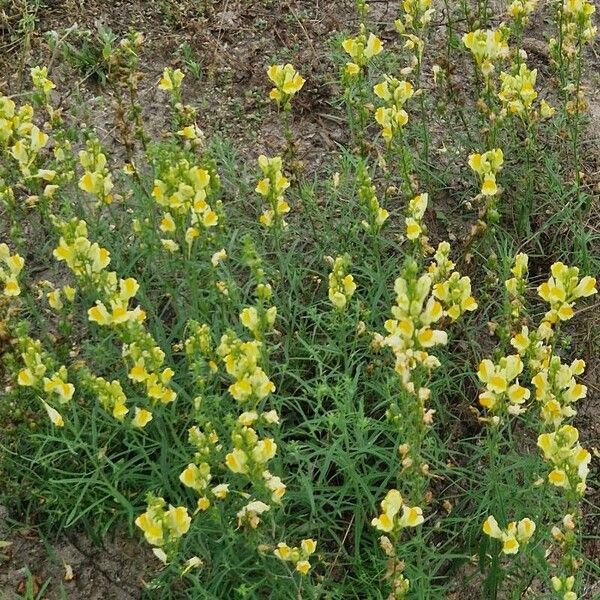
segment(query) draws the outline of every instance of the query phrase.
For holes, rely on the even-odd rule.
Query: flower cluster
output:
[[[169,403],[175,400],[176,394],[170,386],[170,381],[174,373],[170,368],[162,368],[165,354],[143,325],[147,314],[139,306],[129,309],[129,303],[135,296],[140,286],[134,278],[118,279],[116,272],[105,270],[110,262],[110,253],[96,243],[91,243],[87,237],[87,226],[85,221],[75,219],[67,222],[55,221],[55,225],[61,234],[59,245],[54,251],[54,255],[58,260],[66,263],[84,288],[95,292],[98,298],[95,303],[88,311],[89,320],[101,326],[114,328],[123,341],[123,356],[129,366],[128,376],[132,381],[143,384],[151,402]],[[136,412],[136,425],[145,424],[150,420],[150,414]]]
[[[98,204],[112,204],[114,197],[111,192],[114,186],[111,174],[107,167],[107,160],[97,139],[89,139],[86,144],[86,149],[79,152],[79,161],[84,170],[84,174],[79,181],[79,188],[88,193],[92,194],[97,200]]]
[[[404,270],[403,276],[396,279],[394,287],[396,294],[396,305],[392,307],[393,318],[385,321],[385,328],[388,333],[382,343],[391,348],[395,356],[395,368],[400,377],[404,389],[422,400],[426,400],[430,394],[430,389],[420,385],[414,377],[414,371],[421,365],[428,372],[440,365],[439,360],[428,352],[434,346],[447,344],[447,332],[432,327],[445,316],[451,316],[453,321],[465,312],[476,310],[477,304],[471,295],[470,279],[455,273],[444,272],[449,266],[445,263],[446,255],[443,248],[439,248],[437,254],[442,262],[435,265],[431,272],[419,275],[417,264],[413,261],[408,263]],[[450,268],[450,272],[454,266],[449,260]],[[447,275],[442,279],[439,275]]]
[[[258,284],[256,291],[258,302],[257,306],[244,307],[239,316],[241,324],[251,332],[255,339],[262,339],[264,333],[273,327],[277,314],[277,310],[276,306],[265,307],[265,302],[269,301],[272,295],[272,289],[270,284]]]
[[[209,231],[220,223],[221,202],[217,201],[212,207],[209,203],[210,197],[216,193],[220,186],[220,178],[210,164],[205,168],[192,164],[185,158],[181,158],[159,168],[159,176],[154,181],[152,196],[163,210],[159,225],[160,232],[173,236],[181,232],[190,253],[193,242],[204,232],[206,237]],[[163,245],[170,252],[178,252],[179,244],[171,237],[160,238]]]
[[[536,523],[528,518],[524,518],[518,522],[510,522],[505,529],[501,529],[493,515],[490,515],[483,523],[483,532],[491,538],[500,540],[502,544],[502,552],[505,554],[517,554],[520,548],[528,543],[534,534],[536,529]]]
[[[381,502],[381,507],[382,511],[380,515],[372,520],[371,524],[379,530],[387,533],[392,532],[396,533],[407,527],[415,527],[423,523],[424,519],[422,509],[418,507],[411,507],[405,504],[399,491],[395,489],[391,489],[387,493],[385,497]]]
[[[499,193],[498,187],[496,181],[496,176],[501,169],[504,161],[503,151],[499,148],[495,148],[482,154],[478,153],[471,154],[468,161],[471,169],[478,174],[482,182],[481,190],[481,194],[485,196],[493,196]]]
[[[559,52],[566,61],[573,61],[583,45],[592,41],[597,33],[597,29],[593,22],[593,15],[596,9],[595,5],[589,0],[558,0],[556,9],[558,13],[558,17],[560,32],[560,42],[552,37],[549,42],[551,52],[557,59]]]
[[[3,294],[6,296],[18,296],[21,292],[18,279],[24,265],[24,259],[18,254],[11,254],[9,247],[4,243],[0,243],[0,281],[3,285]]]
[[[517,22],[522,26],[526,25],[530,16],[533,12],[538,4],[538,0],[513,0],[508,7],[507,12],[509,17]]]
[[[478,29],[464,35],[462,39],[465,47],[471,51],[478,67],[489,84],[489,79],[495,68],[494,64],[503,59],[507,58],[509,54],[509,49],[507,41],[507,34],[503,29],[493,30],[484,30]]]
[[[69,285],[65,285],[60,288],[54,288],[46,294],[49,306],[59,312],[63,310],[64,306],[63,298],[69,303],[73,303],[75,299],[76,289]],[[49,284],[51,282],[45,282]]]
[[[380,206],[376,193],[376,190],[368,171],[366,164],[361,160],[357,167],[357,174],[358,196],[359,202],[364,212],[366,217],[361,223],[362,227],[367,231],[374,233],[378,232],[389,217],[389,212],[384,208]]]
[[[530,70],[525,63],[521,63],[516,73],[512,74],[505,72],[500,73],[501,88],[498,96],[510,113],[516,114],[524,116],[530,113],[534,101],[538,95],[535,89],[535,85],[537,76],[537,69]]]
[[[260,179],[256,187],[256,192],[264,197],[270,208],[263,211],[259,219],[260,223],[266,227],[286,227],[286,223],[283,217],[291,210],[284,197],[284,193],[288,188],[290,184],[289,180],[283,175],[283,166],[281,157],[269,158],[261,154],[258,159],[258,163],[264,177]]]
[[[540,370],[532,379],[532,383],[535,387],[536,400],[540,403],[540,415],[545,425],[550,425],[557,427],[567,419],[575,416],[576,412],[572,405],[586,396],[588,387],[576,381],[575,377],[584,373],[585,363],[582,359],[576,359],[569,365],[562,364],[560,357],[552,356],[547,367]]]
[[[399,80],[393,77],[386,76],[383,82],[378,83],[373,89],[374,93],[385,102],[384,106],[380,106],[375,113],[375,119],[382,129],[382,134],[388,145],[394,138],[408,122],[408,115],[403,107],[407,100],[411,98],[414,94],[414,89],[412,85],[409,81]]]
[[[86,388],[96,395],[100,403],[106,411],[111,413],[116,420],[122,421],[129,411],[126,405],[127,399],[119,380],[115,380],[109,381],[101,377],[88,373],[86,379]],[[136,415],[137,419],[133,419],[133,424],[139,426],[138,422],[141,416]]]
[[[578,443],[579,433],[577,429],[571,425],[563,425],[551,433],[543,433],[538,438],[538,445],[542,451],[545,459],[553,465],[553,469],[548,476],[548,480],[552,485],[575,491],[579,496],[584,494],[586,487],[586,479],[589,472],[589,464],[591,460],[591,453]]]
[[[479,402],[490,413],[496,414],[495,421],[500,423],[500,416],[507,412],[514,415],[519,414],[525,410],[522,405],[528,400],[531,394],[529,389],[520,385],[517,378],[523,371],[523,363],[519,355],[510,355],[501,358],[495,365],[490,359],[484,359],[480,364],[478,370],[478,377],[486,386],[486,390],[479,395]]]
[[[577,600],[578,596],[573,590],[575,582],[575,578],[572,574],[571,576],[560,578],[554,575],[551,580],[553,590],[561,595],[562,600]]]
[[[48,77],[48,69],[45,65],[44,67],[36,66],[31,69],[30,73],[33,85],[37,90],[42,92],[47,102],[48,101],[51,90],[56,88],[56,86]]]
[[[404,13],[402,18],[396,20],[395,24],[397,30],[401,32],[412,29],[417,30],[427,27],[430,23],[435,13],[435,9],[431,8],[432,0],[403,0],[402,5]]]
[[[159,89],[170,92],[175,98],[180,98],[182,84],[185,74],[179,69],[174,69],[170,67],[166,67],[158,84]]]
[[[583,297],[588,297],[598,292],[595,287],[596,281],[593,277],[587,276],[579,280],[579,269],[575,267],[568,267],[561,262],[552,264],[551,270],[552,276],[545,282],[538,287],[538,295],[550,305],[550,309],[545,316],[545,320],[552,324],[558,321],[565,321],[570,319],[574,316],[573,305],[576,300]]]
[[[311,565],[309,561],[310,556],[315,552],[317,544],[315,540],[309,538],[302,540],[299,547],[289,547],[285,542],[280,542],[274,552],[275,556],[281,560],[286,562],[290,562],[295,566],[295,570],[299,572],[303,575],[307,574],[311,568]]]
[[[481,361],[479,376],[488,389],[480,395],[480,402],[491,413],[507,412],[515,415],[523,411],[522,405],[532,393],[517,381],[510,385],[515,378],[525,372],[540,409],[540,423],[546,431],[538,435],[537,444],[550,467],[548,483],[564,490],[567,508],[564,520],[566,533],[553,527],[553,536],[561,545],[563,568],[560,577],[553,576],[556,591],[565,591],[563,597],[577,600],[572,588],[572,573],[577,570],[579,562],[573,556],[575,541],[575,518],[579,497],[585,493],[591,453],[579,444],[579,431],[567,421],[576,415],[574,404],[586,395],[587,388],[575,379],[584,373],[585,362],[577,358],[569,364],[563,364],[562,359],[556,352],[555,339],[561,323],[572,318],[574,302],[578,299],[596,294],[595,279],[591,277],[579,278],[579,270],[559,262],[552,265],[550,278],[538,287],[538,295],[551,306],[536,329],[523,324],[525,317],[524,297],[527,284],[528,256],[521,253],[516,256],[511,271],[512,277],[506,281],[510,304],[508,312],[510,327],[516,330],[510,339],[510,344],[519,354],[501,358],[496,364],[489,360]],[[496,524],[488,519],[483,529],[487,534],[502,540],[512,531],[499,531]],[[520,541],[517,533],[515,540],[510,540],[508,550],[515,553]],[[492,421],[496,424],[501,420],[496,413]]]
[[[275,391],[275,387],[259,364],[261,360],[261,350],[262,344],[259,340],[243,341],[232,332],[228,332],[222,336],[217,352],[223,363],[227,373],[235,380],[228,388],[229,393],[239,402],[247,402],[253,406],[271,393]]]
[[[332,260],[332,270],[329,275],[328,279],[329,283],[328,297],[333,306],[339,311],[343,311],[352,297],[357,287],[353,276],[347,272],[350,262],[349,256],[339,256]]]
[[[348,38],[343,41],[342,47],[352,60],[346,63],[345,73],[350,76],[355,76],[359,74],[373,57],[381,53],[383,48],[381,40],[372,33],[368,33],[365,26],[361,24],[360,32],[358,36],[353,38]]]
[[[182,506],[175,507],[171,505],[167,506],[166,502],[162,497],[149,496],[147,510],[136,518],[135,523],[143,532],[148,543],[154,547],[153,552],[164,564],[168,563],[176,551],[180,538],[188,532],[191,523],[191,519],[186,508]]]
[[[290,63],[284,65],[278,64],[271,65],[267,71],[268,78],[272,81],[275,86],[270,92],[269,97],[286,110],[291,110],[291,100],[303,87],[305,80]]]
[[[64,427],[63,417],[55,408],[56,403],[63,406],[70,402],[75,392],[75,386],[68,381],[68,375],[67,368],[63,365],[57,366],[51,356],[42,349],[42,345],[40,341],[27,336],[21,336],[18,340],[18,347],[24,367],[17,373],[17,382],[19,386],[35,389],[36,395],[41,401],[51,422],[57,427]]]
[[[517,322],[524,309],[525,300],[524,295],[527,286],[528,258],[527,254],[519,253],[515,257],[513,266],[511,268],[512,277],[505,281],[505,286],[509,296],[510,302],[510,316],[513,321]]]
[[[422,193],[412,198],[409,202],[407,209],[408,216],[405,218],[406,236],[409,240],[415,240],[420,239],[424,231],[424,226],[422,221],[426,211],[428,202],[428,193]]]
[[[50,137],[29,121],[25,121],[17,130],[20,136],[11,147],[10,153],[17,162],[22,175],[27,178],[31,178],[38,177],[46,181],[51,182],[56,175],[54,171],[43,169],[38,169],[35,163],[40,151],[45,148]],[[22,116],[30,116],[25,111]]]

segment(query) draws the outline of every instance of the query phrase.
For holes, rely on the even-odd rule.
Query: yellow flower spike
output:
[[[328,279],[329,283],[328,296],[330,301],[337,310],[343,310],[346,306],[348,302],[352,297],[356,289],[356,284],[352,275],[348,274],[347,270],[350,260],[348,256],[336,257],[333,263],[332,271],[329,275]]]

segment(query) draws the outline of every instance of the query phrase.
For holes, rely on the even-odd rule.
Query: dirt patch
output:
[[[32,529],[20,529],[5,535],[2,524],[7,512],[0,506],[0,539],[8,538],[9,545],[0,549],[0,599],[5,600],[21,599],[28,589],[33,591],[34,597],[49,600],[67,599],[72,600],[136,600],[142,597],[144,582],[151,578],[157,562],[147,545],[140,541],[121,536],[105,540],[102,547],[96,546],[86,535],[74,534],[62,537],[55,543],[46,542]]]

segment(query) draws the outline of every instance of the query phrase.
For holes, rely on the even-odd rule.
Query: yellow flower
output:
[[[185,74],[179,69],[174,70],[168,67],[164,69],[163,74],[160,80],[158,85],[159,89],[167,91],[178,91],[185,76]]]
[[[499,526],[495,518],[491,515],[483,522],[483,529],[484,533],[490,537],[498,539],[502,539],[502,531]]]
[[[496,183],[496,179],[494,174],[490,173],[484,175],[484,177],[481,191],[483,195],[492,196],[497,194],[498,190]]]
[[[528,541],[532,537],[535,532],[536,526],[535,522],[528,518],[524,518],[519,521],[517,525],[517,536],[522,542]]]
[[[358,75],[359,72],[360,74],[360,68],[358,64],[351,62],[347,62],[345,68],[345,72],[350,76],[354,76]]]
[[[302,575],[306,575],[309,571],[311,567],[310,563],[306,560],[301,560],[303,561],[299,561],[296,565],[296,570],[302,574]]]
[[[555,469],[548,474],[548,480],[554,485],[558,487],[564,487],[567,482],[567,476],[564,470],[560,469]]]
[[[10,276],[6,278],[4,284],[4,288],[3,292],[5,296],[12,297],[18,296],[20,294],[21,290],[17,280],[15,276]]]
[[[203,215],[202,220],[203,225],[207,228],[216,226],[218,223],[218,217],[217,213],[211,210],[207,210]]]
[[[203,511],[207,510],[210,506],[210,501],[209,499],[205,497],[201,497],[200,499],[199,497],[197,504],[198,510]]]
[[[252,456],[254,460],[258,463],[265,463],[274,457],[276,452],[277,446],[272,438],[267,438],[259,441],[256,446],[252,451]]]
[[[226,455],[226,465],[232,472],[237,473],[243,474],[248,472],[248,465],[247,467],[248,458],[247,454],[243,450],[235,448],[233,451]]]
[[[285,543],[279,542],[276,549],[274,550],[274,554],[281,560],[286,561],[290,560],[291,555],[293,550]]]
[[[136,407],[135,411],[135,415],[132,421],[132,424],[134,427],[143,428],[151,421],[153,417],[151,412],[145,409],[141,409]]]
[[[399,521],[399,525],[402,527],[416,527],[424,522],[424,518],[422,513],[422,509],[418,507],[413,507],[403,506],[403,513]]]
[[[64,427],[64,421],[60,413],[44,401],[42,399],[42,402],[50,420],[56,427]]]
[[[507,536],[503,541],[502,550],[504,554],[516,554],[519,549],[519,543],[514,536]]]
[[[164,541],[162,524],[154,519],[150,512],[147,511],[136,518],[135,523],[144,533],[144,535],[148,543],[154,546],[159,546],[163,545]]]
[[[178,245],[175,241],[168,239],[161,239],[161,242],[164,248],[168,251],[173,253],[178,251],[179,250],[179,246]]]
[[[359,36],[355,38],[348,38],[343,41],[342,47],[347,54],[352,58],[352,62],[346,65],[346,72],[350,75],[357,75],[361,68],[365,66],[370,59],[382,52],[382,43],[380,39],[372,33],[367,34],[363,27]]]
[[[17,381],[20,386],[25,386],[29,387],[34,386],[36,382],[36,378],[34,376],[30,368],[26,368],[21,370],[20,370],[17,377]]]
[[[174,220],[171,214],[168,212],[163,215],[159,225],[159,229],[164,232],[172,232],[176,230],[176,225]]]
[[[229,490],[229,484],[219,484],[211,489],[211,491],[215,496],[215,497],[219,499],[223,499],[227,497]]]
[[[167,513],[167,517],[170,531],[176,537],[180,537],[186,533],[189,529],[191,521],[191,518],[188,514],[187,508],[182,506],[176,507],[170,506],[170,507]]]
[[[271,65],[266,72],[270,80],[277,86],[271,90],[270,95],[271,99],[288,106],[291,99],[304,85],[305,80],[296,70],[290,63],[283,65]]]
[[[304,552],[306,555],[310,555],[314,553],[316,549],[317,543],[315,540],[311,539],[305,539],[301,541],[301,547]]]
[[[240,320],[243,326],[250,330],[251,332],[255,333],[259,330],[260,322],[259,318],[258,313],[255,307],[246,307],[241,311],[240,316]]]
[[[227,258],[227,252],[224,248],[213,254],[211,259],[211,263],[213,267],[217,267],[221,262]]]

